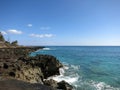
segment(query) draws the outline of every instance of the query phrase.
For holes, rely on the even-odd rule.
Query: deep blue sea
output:
[[[61,75],[59,76],[50,77],[53,78],[55,80],[59,81],[64,80],[68,82],[72,85],[74,86],[74,90],[120,90],[120,47],[118,46],[48,46],[42,50],[39,50],[33,53],[32,54],[32,55],[41,54],[47,54],[55,56],[58,60],[64,64],[64,68],[60,69],[60,71]]]

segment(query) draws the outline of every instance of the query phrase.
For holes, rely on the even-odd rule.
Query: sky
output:
[[[90,46],[96,46],[107,45],[120,46],[120,0],[0,0],[0,30],[4,36],[6,40],[7,40],[11,42],[15,40],[18,40],[19,44],[22,45],[56,45],[58,46],[65,45]]]

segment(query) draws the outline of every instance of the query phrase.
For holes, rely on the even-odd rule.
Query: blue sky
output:
[[[0,0],[0,30],[4,35],[5,38],[10,41],[17,40],[19,41],[19,44],[26,45],[120,45],[120,0]]]

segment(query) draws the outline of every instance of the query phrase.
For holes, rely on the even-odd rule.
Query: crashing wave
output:
[[[50,50],[50,48],[43,48],[43,50]]]
[[[77,86],[76,90],[80,90],[78,89],[82,90],[84,89],[87,90],[120,90],[120,88],[116,88],[109,85],[103,82],[96,82],[92,80],[90,81],[83,81],[79,82],[78,86]]]
[[[120,88],[115,88],[111,86],[106,84],[107,83],[101,82],[97,83],[93,81],[92,84],[97,90],[120,90]]]
[[[74,90],[120,90],[120,88],[115,88],[111,86],[106,84],[107,83],[101,82],[96,82],[92,80],[84,80],[83,81],[82,76],[81,77],[78,73],[80,69],[80,66],[78,65],[71,65],[64,63],[64,67],[59,69],[60,73],[61,74],[56,76],[50,77],[47,79],[52,79],[59,82],[64,80],[65,81],[72,85],[74,88]]]
[[[64,81],[65,81],[74,87],[76,87],[76,84],[79,79],[79,75],[76,73],[76,70],[77,70],[79,69],[79,66],[72,65],[72,68],[71,65],[67,65],[69,64],[65,65],[64,66],[64,67],[59,69],[60,73],[60,75],[55,76],[47,78],[49,79],[47,80],[52,79],[59,82]],[[70,69],[72,69],[76,69],[75,71]]]

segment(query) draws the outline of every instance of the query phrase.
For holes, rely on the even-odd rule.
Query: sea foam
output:
[[[79,69],[80,71],[80,66],[74,65],[64,64],[64,67],[59,69],[60,73],[60,75],[53,76],[48,78],[49,79],[47,80],[52,79],[59,82],[64,80],[65,81],[67,82],[74,87],[74,90],[120,90],[120,88],[115,88],[103,82],[96,82],[92,80],[84,80],[83,81],[82,76],[80,76],[77,72]]]
[[[64,67],[59,69],[60,75],[52,76],[54,77],[50,77],[47,79],[52,79],[59,82],[64,80],[65,81],[74,87],[76,87],[76,86],[75,82],[76,84],[79,78],[79,75],[74,71],[76,70],[69,70],[72,68],[72,69],[78,69],[78,67],[74,65],[73,64],[71,68],[71,66],[70,64],[70,66],[66,65],[64,65]],[[71,71],[71,72],[70,73],[70,71]]]
[[[78,84],[76,89],[74,90],[80,90],[78,89],[82,90],[84,89],[87,90],[120,90],[120,88],[116,88],[109,85],[103,82],[98,82],[91,80],[83,80],[85,81],[80,81]]]
[[[43,50],[50,50],[50,48],[43,48]]]

